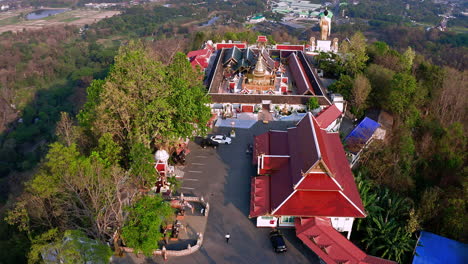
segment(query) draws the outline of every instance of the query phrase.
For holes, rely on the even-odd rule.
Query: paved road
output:
[[[184,181],[181,191],[185,193],[205,197],[211,207],[203,247],[197,252],[189,256],[169,259],[166,263],[302,263],[319,263],[316,255],[309,249],[295,236],[294,229],[284,230],[289,248],[287,254],[275,254],[268,239],[269,228],[255,228],[255,221],[247,218],[250,202],[250,177],[255,175],[255,169],[251,164],[251,155],[246,154],[247,145],[253,142],[253,135],[257,135],[267,131],[271,128],[283,130],[295,124],[287,122],[273,122],[265,124],[259,122],[249,129],[236,129],[236,137],[231,145],[221,145],[217,150],[209,149],[202,149],[192,142],[190,146],[192,152],[187,158],[187,165],[185,169]],[[214,132],[228,134],[231,129],[218,127]],[[228,245],[225,241],[224,236],[228,231],[232,235]]]
[[[204,242],[200,250],[188,256],[182,257],[173,257],[164,262],[159,256],[152,259],[130,260],[126,263],[169,263],[174,264],[197,263],[234,263],[238,264],[249,263],[319,263],[317,256],[296,237],[294,229],[282,229],[287,241],[288,251],[284,254],[277,254],[273,252],[268,236],[270,228],[257,228],[254,221],[247,218],[249,212],[250,196],[250,177],[255,175],[255,169],[251,164],[251,155],[247,155],[245,151],[248,144],[253,142],[253,135],[257,135],[272,129],[285,129],[295,124],[288,122],[272,122],[265,124],[259,122],[249,129],[236,129],[237,136],[231,145],[221,145],[217,150],[201,148],[192,141],[189,146],[192,152],[187,156],[187,165],[184,169],[184,180],[181,191],[188,195],[191,194],[204,197],[210,204],[210,212]],[[217,127],[214,132],[228,134],[231,128]],[[228,231],[232,235],[228,245],[225,241],[224,236]]]

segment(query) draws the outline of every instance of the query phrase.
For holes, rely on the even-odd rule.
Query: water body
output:
[[[216,16],[212,18],[210,20],[204,24],[201,25],[202,27],[209,26],[216,22],[220,17],[221,16]]]
[[[29,20],[35,20],[44,18],[50,16],[65,12],[69,10],[70,9],[40,9],[42,10],[37,10],[33,12],[26,15],[26,19]]]

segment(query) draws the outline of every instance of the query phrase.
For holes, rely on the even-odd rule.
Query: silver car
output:
[[[232,142],[231,138],[229,137],[224,136],[226,135],[215,135],[210,137],[211,140],[219,143],[220,144],[231,144]]]

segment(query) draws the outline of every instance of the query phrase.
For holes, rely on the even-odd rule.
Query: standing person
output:
[[[230,238],[230,233],[228,233],[225,235],[226,241],[226,243],[228,243]]]

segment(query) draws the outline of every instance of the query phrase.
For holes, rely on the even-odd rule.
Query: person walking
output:
[[[226,241],[226,243],[229,243],[230,235],[230,233],[228,233],[225,235]]]

